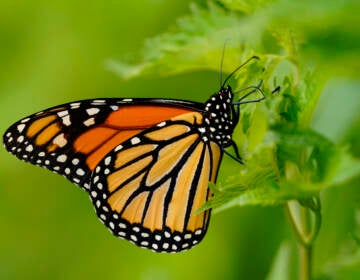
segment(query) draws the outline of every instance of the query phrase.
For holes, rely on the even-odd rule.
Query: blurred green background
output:
[[[288,227],[282,207],[253,207],[235,208],[213,215],[208,234],[200,245],[187,252],[173,255],[152,253],[112,236],[98,220],[86,194],[60,176],[22,162],[0,148],[0,279],[111,279],[264,279],[268,273],[282,240],[289,240],[291,250],[295,250],[295,243]],[[166,31],[176,18],[188,14],[190,1],[143,0],[139,1],[26,1],[0,0],[0,133],[20,118],[48,107],[75,100],[99,97],[167,97],[203,101],[218,88],[218,73],[209,71],[196,72],[163,78],[138,78],[124,82],[105,68],[105,60],[117,59],[142,48],[144,39]],[[360,205],[360,193],[353,186],[360,183],[354,180],[347,185],[323,192],[324,204],[323,226],[315,249],[315,271],[331,270],[331,263],[343,249],[330,245],[346,243],[357,225],[353,210]],[[359,116],[347,113],[359,107],[359,81],[342,78],[333,80],[327,85],[314,120],[314,127],[338,143],[351,142],[353,153],[360,155],[359,136],[360,125]],[[221,169],[232,163],[226,158]]]

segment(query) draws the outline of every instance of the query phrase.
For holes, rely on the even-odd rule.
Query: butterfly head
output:
[[[230,86],[220,88],[220,91],[214,94],[206,101],[205,106],[205,110],[204,119],[206,126],[205,128],[211,140],[217,142],[220,146],[225,147],[232,145],[232,136],[233,130],[237,122],[238,118],[235,110],[233,104],[233,99],[234,95]]]

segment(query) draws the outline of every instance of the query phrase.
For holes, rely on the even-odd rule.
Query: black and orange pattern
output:
[[[201,104],[172,100],[166,103],[163,99],[96,99],[94,100],[86,100],[60,105],[32,115],[21,120],[11,126],[4,135],[4,144],[7,150],[22,160],[38,165],[65,176],[71,181],[87,190],[89,189],[89,180],[93,170],[100,160],[118,144],[161,121],[194,110],[186,107],[191,106],[199,107]]]
[[[227,86],[216,93],[204,104],[179,100],[163,99],[99,99],[74,102],[51,108],[23,119],[11,126],[5,133],[3,139],[6,149],[21,159],[46,168],[63,175],[86,190],[91,198],[98,216],[114,235],[124,238],[140,246],[159,252],[176,252],[188,249],[200,242],[206,232],[210,216],[210,210],[197,214],[196,210],[212,197],[208,182],[215,182],[224,149],[233,144],[231,137],[239,118],[238,104],[233,105],[233,94],[231,88]]]

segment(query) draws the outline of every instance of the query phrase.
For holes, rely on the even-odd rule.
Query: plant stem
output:
[[[290,226],[291,226],[294,232],[298,242],[299,252],[299,280],[310,280],[312,273],[312,258],[313,244],[316,238],[320,228],[321,222],[321,214],[320,210],[321,208],[320,201],[318,197],[314,197],[316,207],[312,209],[305,207],[294,201],[289,201],[286,205],[286,210]],[[313,223],[311,215],[313,212],[314,218]]]
[[[312,269],[312,245],[307,246],[303,244],[298,244],[299,248],[299,275],[300,280],[309,280],[311,279]]]
[[[311,230],[311,223],[310,210],[307,208],[300,206],[300,220],[301,222],[304,240],[305,242],[300,243],[298,244],[299,248],[299,267],[300,271],[299,272],[300,280],[310,280],[311,278],[312,266],[312,247],[313,243],[312,240],[307,240],[307,238],[310,234]]]

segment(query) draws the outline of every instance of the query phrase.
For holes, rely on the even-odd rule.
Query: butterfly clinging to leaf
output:
[[[247,61],[230,74],[221,85],[220,90],[214,94],[204,103],[170,99],[128,99],[116,98],[96,99],[73,102],[53,107],[29,116],[13,124],[4,134],[3,141],[6,149],[22,160],[48,169],[62,175],[85,190],[90,196],[98,216],[114,235],[129,240],[137,245],[158,252],[177,252],[188,249],[201,241],[207,231],[210,215],[210,209],[197,214],[198,209],[213,196],[208,186],[209,181],[215,183],[223,154],[226,153],[236,160],[242,162],[232,137],[232,133],[239,120],[240,114],[239,106],[244,103],[257,102],[265,98],[260,88],[256,87],[239,99],[234,102],[234,94],[230,86],[226,84],[231,76],[244,65]],[[244,100],[257,89],[263,96],[257,100]],[[224,149],[234,146],[235,155],[231,155]]]

